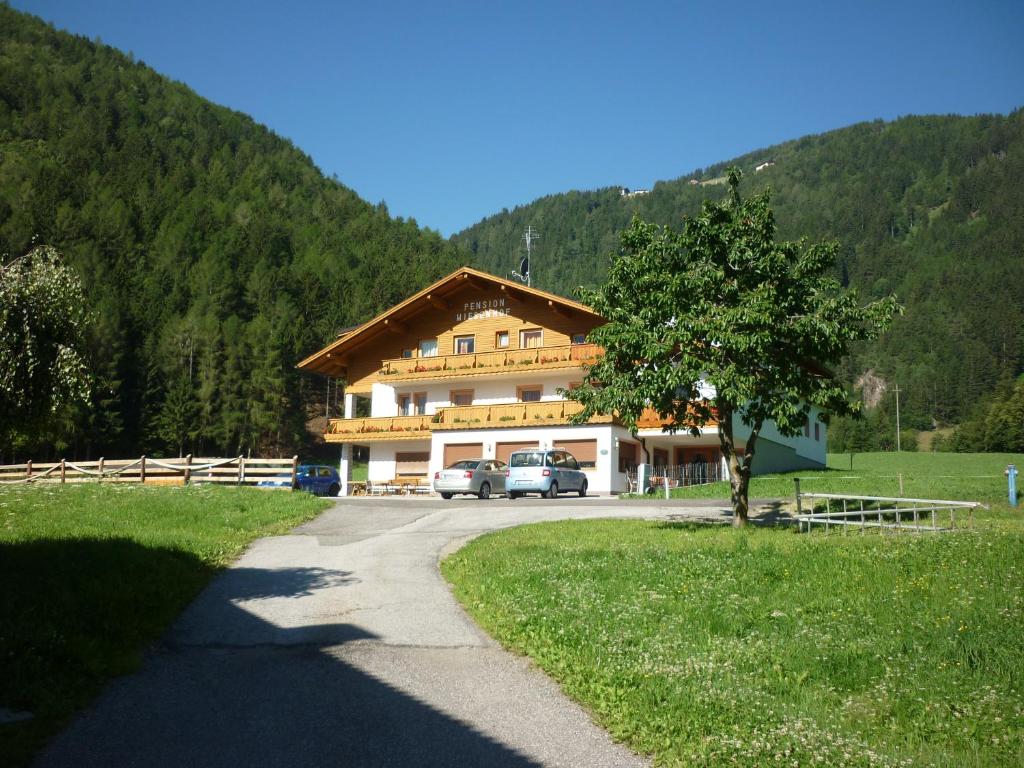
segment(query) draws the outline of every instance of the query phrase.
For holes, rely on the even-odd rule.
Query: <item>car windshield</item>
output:
[[[454,463],[448,466],[447,469],[460,470],[465,470],[476,469],[480,461],[481,460],[462,460]]]
[[[511,467],[538,467],[543,465],[544,457],[544,453],[540,451],[532,452],[512,453],[510,460]]]

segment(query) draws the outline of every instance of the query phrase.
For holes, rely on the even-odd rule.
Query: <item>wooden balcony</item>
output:
[[[638,430],[657,429],[661,429],[664,425],[673,423],[673,419],[662,419],[654,408],[646,408],[637,420],[636,426]],[[711,419],[704,425],[708,427],[717,427],[717,420]]]
[[[576,344],[563,346],[483,352],[471,354],[458,354],[429,357],[403,358],[384,360],[380,372],[380,382],[391,382],[430,379],[446,379],[457,376],[468,376],[498,373],[581,367],[585,363],[593,363],[602,352],[599,346],[592,344]]]
[[[392,441],[422,439],[430,439],[433,416],[397,416],[388,417],[341,419],[330,419],[324,436],[327,443],[349,443],[364,440],[373,442],[380,441]]]
[[[578,401],[559,400],[482,406],[470,406],[450,407],[442,410],[439,422],[432,425],[435,430],[480,429],[515,427],[533,427],[568,424],[571,417],[583,410],[581,405]],[[612,423],[615,419],[610,416],[594,416],[586,423]]]
[[[582,410],[581,404],[575,401],[560,400],[481,406],[463,406],[442,408],[435,416],[410,416],[340,419],[329,420],[324,441],[331,443],[370,442],[429,439],[432,430],[454,430],[520,427],[536,427],[568,424],[571,417]],[[611,416],[594,416],[587,423],[612,423],[616,420]]]

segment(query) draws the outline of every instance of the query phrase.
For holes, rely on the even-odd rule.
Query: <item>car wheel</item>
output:
[[[557,482],[552,482],[548,490],[547,495],[547,499],[553,499],[557,498],[558,492],[558,486]]]
[[[336,482],[329,487],[327,495],[331,497],[335,497],[339,495],[340,491],[340,487]]]
[[[478,495],[478,498],[482,500],[489,499],[491,491],[491,487],[489,483],[485,482],[481,485]]]
[[[441,495],[442,499],[449,500],[453,497],[453,493],[449,492],[443,492],[439,495]]]
[[[579,490],[579,497],[585,497],[587,494],[588,483],[586,479],[584,479]]]
[[[518,499],[521,494],[517,492],[513,491],[508,491],[507,494],[507,498],[510,500]]]

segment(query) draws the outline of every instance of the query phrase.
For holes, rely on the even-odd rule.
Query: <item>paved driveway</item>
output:
[[[610,499],[563,499],[551,501],[385,499],[341,500],[322,516],[284,536],[259,540],[190,606],[137,674],[116,681],[90,710],[75,720],[40,757],[41,766],[631,766],[646,762],[615,743],[526,660],[503,651],[465,616],[438,572],[438,559],[469,538],[497,528],[561,518],[694,516],[727,519],[719,505],[693,509],[643,504],[627,506]]]

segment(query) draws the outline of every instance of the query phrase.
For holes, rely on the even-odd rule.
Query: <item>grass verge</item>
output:
[[[144,651],[221,568],[234,560],[254,538],[281,533],[324,510],[325,502],[308,495],[220,487],[154,488],[126,485],[22,486],[0,489],[0,686],[0,709],[33,714],[30,719],[0,724],[0,750],[6,765],[22,765],[74,712],[89,702],[110,678],[136,670]]]
[[[444,561],[442,569],[467,611],[506,647],[531,657],[616,737],[661,765],[850,765],[1010,766],[1024,764],[1024,526],[979,526],[978,531],[938,536],[806,536],[787,529],[736,529],[611,520],[531,525],[481,537]]]

